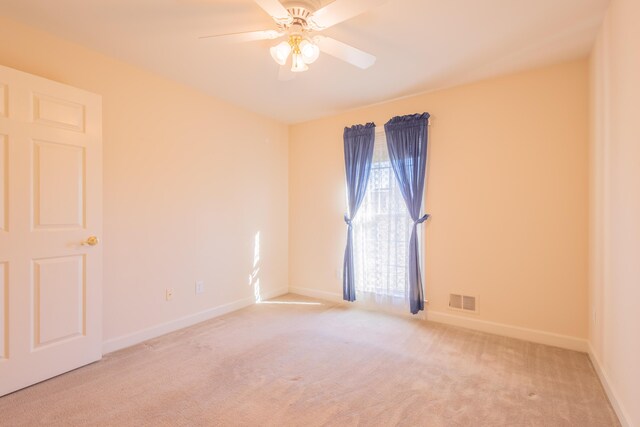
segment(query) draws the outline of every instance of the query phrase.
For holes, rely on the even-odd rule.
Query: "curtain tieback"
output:
[[[344,214],[344,220],[346,224],[350,227],[352,226],[352,220],[346,215],[348,214]]]
[[[424,216],[419,219],[414,221],[414,223],[415,225],[420,224],[427,220],[430,216],[429,214],[425,214]]]

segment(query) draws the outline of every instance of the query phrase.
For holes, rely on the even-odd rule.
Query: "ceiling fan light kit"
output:
[[[302,40],[299,46],[301,51],[301,54],[305,63],[310,64],[316,61],[319,56],[320,50],[316,44],[312,43],[307,40]]]
[[[281,65],[285,65],[288,57],[292,49],[289,42],[284,41],[270,48],[270,52],[272,57],[277,64]]]
[[[270,53],[274,61],[283,68],[291,56],[291,71],[297,73],[309,70],[308,66],[317,60],[321,51],[362,69],[370,68],[375,62],[375,56],[334,39],[317,34],[323,30],[360,14],[387,1],[385,0],[336,0],[321,8],[320,0],[308,0],[286,1],[282,3],[278,0],[254,0],[254,2],[269,14],[273,18],[278,29],[256,31],[201,37],[230,41],[247,41],[273,39],[287,36],[287,40],[270,47]]]
[[[285,65],[290,54],[292,58],[291,72],[300,72],[308,70],[307,64],[315,62],[319,55],[319,47],[311,41],[298,34],[291,34],[287,42],[284,41],[270,48],[270,52],[274,61],[280,65]]]

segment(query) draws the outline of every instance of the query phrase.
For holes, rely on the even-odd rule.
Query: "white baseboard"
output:
[[[627,413],[621,404],[610,380],[604,368],[590,343],[589,342],[588,349],[589,357],[600,380],[607,396],[620,422],[623,427],[631,427],[630,421],[627,420],[631,419],[626,415]]]
[[[581,352],[588,352],[588,345],[587,340],[575,337],[557,334],[549,332],[525,328],[468,317],[460,315],[433,311],[427,309],[425,313],[421,313],[417,315],[420,318],[429,321],[451,325],[508,337],[519,339]],[[289,292],[307,296],[322,299],[329,301],[345,303],[342,299],[342,295],[313,289],[296,287],[290,287]]]
[[[460,315],[427,310],[425,316],[427,320],[466,328],[489,333],[523,340],[567,349],[582,352],[588,352],[588,345],[587,340],[575,337],[505,324],[462,316]]]
[[[255,297],[248,297],[233,302],[214,307],[176,319],[129,334],[107,340],[103,342],[102,349],[102,353],[105,354],[138,344],[147,340],[152,339],[171,332],[191,326],[196,324],[252,305],[256,303]],[[288,288],[283,288],[261,294],[261,299],[268,299],[288,293]]]
[[[279,296],[285,295],[289,293],[289,291],[288,287],[283,287],[285,288],[280,288],[275,290],[263,292],[260,296],[262,300],[268,300],[272,298],[275,298]]]
[[[309,288],[294,287],[290,287],[288,292],[300,295],[309,297],[316,298],[328,301],[340,303],[347,303],[343,300],[343,296],[340,294],[322,291],[317,290]]]

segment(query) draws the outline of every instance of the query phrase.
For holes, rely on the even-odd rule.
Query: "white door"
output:
[[[101,97],[81,90],[12,69],[0,66],[0,396],[101,359],[101,300],[102,248],[90,235],[99,238],[102,228],[102,199]]]

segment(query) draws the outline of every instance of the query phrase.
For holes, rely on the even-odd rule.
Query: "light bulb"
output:
[[[291,47],[289,43],[283,40],[282,42],[270,48],[271,55],[275,62],[284,66],[291,51]]]
[[[292,56],[292,66],[291,71],[294,72],[302,72],[308,70],[308,66],[305,63],[301,54],[295,52]]]
[[[306,64],[310,64],[316,61],[319,56],[319,50],[318,46],[314,44],[307,40],[303,40],[299,46],[303,60]]]

